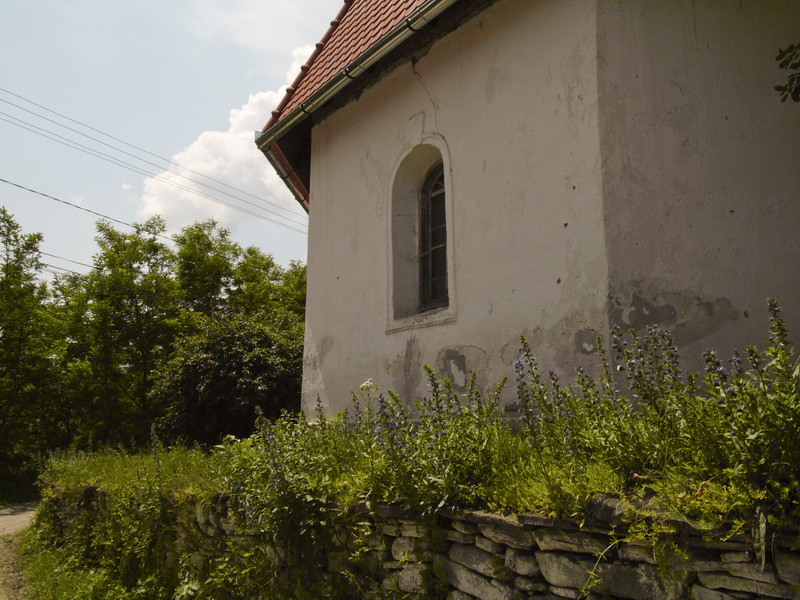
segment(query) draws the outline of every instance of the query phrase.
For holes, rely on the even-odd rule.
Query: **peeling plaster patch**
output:
[[[436,362],[440,364],[440,370],[451,380],[455,388],[463,390],[465,388],[469,375],[466,364],[466,357],[455,350],[448,349],[441,352]]]
[[[578,330],[575,334],[575,346],[576,352],[587,354],[592,354],[596,352],[597,348],[597,332],[591,328],[585,328]]]
[[[530,346],[534,349],[541,344],[543,337],[542,330],[538,327],[532,330],[526,328],[517,336],[508,341],[501,349],[501,359],[504,364],[508,366],[512,365],[518,357],[521,346],[521,337],[524,337],[528,342]]]
[[[387,360],[386,368],[386,373],[396,381],[397,381],[397,378],[402,376],[404,368],[404,358],[402,354],[398,354],[394,360],[395,361],[389,362]]]
[[[675,323],[677,312],[672,304],[664,303],[660,305],[653,304],[637,293],[633,293],[629,304],[617,306],[611,313],[611,323],[619,326],[624,330],[630,329],[641,330],[650,325],[658,325],[670,326]]]
[[[599,308],[592,310],[578,310],[563,317],[545,331],[543,343],[543,351],[539,352],[538,358],[541,365],[556,369],[569,376],[573,368],[580,367],[591,373],[596,368],[596,361],[595,357],[597,332],[604,331],[606,318],[603,310]]]
[[[421,382],[422,377],[419,344],[417,338],[411,337],[406,342],[406,346],[404,354],[398,354],[393,362],[387,366],[387,374],[393,378],[393,388],[398,391],[401,397],[409,401],[414,397],[415,393]]]
[[[583,53],[583,49],[579,45],[575,45],[572,50],[569,56],[562,61],[562,76],[561,81],[567,110],[570,121],[577,119],[583,120],[586,112],[583,95],[578,92],[583,88],[583,77],[586,67],[586,58]]]
[[[497,84],[498,70],[496,67],[492,67],[487,73],[487,77],[484,88],[487,104],[489,104],[493,102],[495,98]]]
[[[334,344],[332,336],[324,336],[318,344],[308,344],[304,353],[303,368],[304,372],[319,372],[325,357],[332,348]]]
[[[690,344],[706,337],[723,328],[729,321],[733,321],[739,318],[739,312],[727,298],[719,298],[711,302],[703,302],[698,298],[691,306],[679,323],[675,325],[673,331],[676,344],[680,347]]]
[[[360,164],[360,172],[362,180],[366,182],[367,186],[370,191],[370,196],[373,200],[373,207],[376,215],[382,216],[384,209],[383,195],[378,191],[384,188],[375,160],[372,156],[368,148],[365,154],[361,159]]]
[[[587,327],[587,320],[585,314],[582,312],[576,312],[561,319],[556,327],[561,333],[563,335],[571,335],[579,328]]]
[[[303,371],[309,373],[313,372],[316,373],[319,369],[319,362],[318,358],[315,353],[307,352],[304,358],[303,367]]]
[[[728,322],[738,319],[741,312],[726,298],[711,299],[685,295],[677,292],[664,292],[652,289],[644,292],[641,286],[637,284],[639,291],[631,294],[631,301],[627,304],[620,301],[621,295],[616,295],[615,307],[611,311],[611,322],[625,329],[642,330],[650,325],[661,325],[671,329],[677,346],[682,347],[702,339],[724,328]]]
[[[452,382],[454,390],[461,392],[466,391],[466,385],[472,372],[476,372],[478,381],[482,381],[485,377],[485,373],[489,363],[489,358],[485,351],[475,346],[456,346],[442,349],[437,356],[436,365],[440,373]]]

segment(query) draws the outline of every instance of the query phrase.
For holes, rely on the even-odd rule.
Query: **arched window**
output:
[[[390,327],[403,325],[407,318],[412,318],[411,324],[452,318],[452,281],[450,249],[448,245],[447,219],[449,214],[447,163],[438,147],[432,143],[423,143],[413,148],[400,162],[395,175],[392,191],[391,250],[392,271],[391,278],[393,304],[390,315]]]
[[[442,163],[438,163],[431,168],[425,179],[420,193],[419,210],[420,219],[419,230],[418,279],[419,289],[419,310],[423,311],[448,306],[447,255],[447,237],[445,195],[444,172]]]

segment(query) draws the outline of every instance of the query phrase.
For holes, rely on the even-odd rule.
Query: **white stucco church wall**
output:
[[[780,103],[772,88],[781,79],[771,60],[779,45],[791,42],[792,23],[800,22],[800,3],[720,2],[621,3],[617,2],[502,0],[433,44],[425,55],[411,58],[312,128],[308,285],[303,400],[309,409],[319,397],[330,412],[346,408],[352,391],[367,378],[410,399],[424,394],[423,363],[461,385],[473,369],[484,385],[512,374],[521,335],[527,335],[542,366],[571,374],[576,365],[595,365],[594,336],[607,335],[610,321],[639,328],[655,322],[673,327],[685,351],[761,341],[765,334],[764,296],[780,298],[795,332],[800,330],[800,279],[798,275],[800,108]],[[440,154],[445,173],[449,300],[447,307],[412,316],[397,308],[405,280],[397,260],[409,218],[399,197],[405,170],[418,159],[422,179],[426,155]]]
[[[486,384],[508,375],[523,333],[533,338],[544,364],[569,362],[576,328],[604,329],[607,272],[602,220],[595,35],[596,14],[592,3],[549,3],[535,7],[524,1],[493,7],[435,44],[423,58],[398,68],[315,128],[312,135],[312,177],[309,243],[309,277],[304,400],[312,403],[318,395],[333,410],[344,408],[356,386],[368,378],[411,399],[424,391],[422,364],[431,364],[460,384],[475,369]],[[392,193],[397,170],[404,157],[421,143],[440,148],[446,172],[448,243],[450,251],[449,307],[413,319],[393,318]]]
[[[672,328],[683,356],[697,356],[706,349],[717,349],[722,356],[752,343],[762,346],[767,336],[766,296],[778,299],[796,340],[800,336],[800,105],[780,102],[774,86],[786,80],[774,60],[779,47],[785,47],[800,34],[800,1],[765,2],[600,2],[598,20],[601,151],[603,159],[603,196],[609,264],[609,318],[629,328],[659,323]]]

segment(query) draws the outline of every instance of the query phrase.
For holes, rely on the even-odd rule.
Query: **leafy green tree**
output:
[[[58,325],[58,334],[54,337],[53,354],[58,386],[58,395],[52,399],[53,411],[58,415],[57,426],[48,433],[55,448],[87,448],[93,446],[93,441],[102,441],[108,438],[105,432],[106,427],[113,429],[118,414],[104,415],[112,409],[107,405],[105,411],[101,410],[101,398],[108,405],[114,404],[107,386],[108,378],[101,375],[101,365],[108,367],[109,361],[100,361],[96,349],[98,327],[96,305],[91,286],[92,275],[69,274],[57,277],[53,285],[53,299],[51,310],[54,320]]]
[[[0,490],[0,496],[8,494],[8,484],[31,469],[30,458],[42,450],[41,439],[34,434],[45,406],[51,380],[50,343],[50,323],[46,309],[47,287],[38,279],[41,269],[39,245],[42,239],[41,234],[23,234],[19,225],[4,207],[0,207],[0,432],[0,479],[4,484]]]
[[[178,340],[173,354],[158,372],[153,392],[157,404],[169,404],[160,426],[168,439],[209,445],[218,443],[225,434],[241,437],[251,434],[259,411],[269,417],[277,417],[282,410],[298,411],[302,365],[302,321],[289,310],[273,310],[248,313],[219,313],[203,318],[197,331]]]
[[[50,289],[40,281],[39,246],[41,235],[24,235],[5,209],[0,214],[0,422],[4,435],[0,440],[0,475],[5,481],[33,465],[35,457],[56,448],[86,449],[105,445],[136,446],[147,442],[152,423],[161,422],[174,439],[187,439],[210,445],[226,434],[247,435],[252,431],[257,410],[274,417],[283,409],[297,410],[299,402],[305,293],[305,267],[296,262],[284,269],[258,248],[243,249],[211,220],[185,227],[177,237],[175,251],[163,241],[166,224],[159,218],[150,219],[130,232],[120,232],[104,221],[99,222],[94,266],[88,273],[57,276]]]
[[[258,409],[268,416],[276,416],[284,409],[295,410],[299,408],[305,292],[305,267],[296,262],[284,269],[270,256],[253,247],[243,249],[231,241],[227,229],[218,229],[212,220],[185,228],[177,238],[177,280],[184,310],[174,352],[159,368],[152,394],[154,404],[165,407],[166,416],[159,422],[168,438],[207,444],[217,443],[225,434],[244,436],[252,432]]]
[[[234,312],[250,312],[262,309],[269,309],[278,306],[277,289],[282,283],[283,271],[270,255],[262,252],[254,247],[249,247],[244,250],[240,260],[234,269],[233,282],[228,304],[228,309]]]
[[[306,282],[306,267],[298,262],[293,261],[288,268],[284,269],[277,265],[272,257],[253,247],[247,247],[234,271],[234,285],[229,297],[229,310],[247,312],[262,310],[287,310],[303,319],[305,314]]]
[[[97,239],[99,250],[94,259],[94,268],[87,275],[64,282],[59,289],[60,311],[65,331],[60,367],[66,397],[83,398],[86,414],[81,418],[80,437],[98,443],[123,444],[147,441],[150,426],[164,408],[152,403],[149,393],[152,386],[152,375],[158,364],[169,356],[176,332],[180,309],[178,305],[178,288],[174,275],[174,254],[159,238],[166,228],[161,218],[152,218],[129,233],[119,232],[106,222],[99,222]]]
[[[183,306],[189,310],[206,315],[223,308],[233,282],[235,266],[242,252],[237,243],[231,241],[227,229],[219,228],[213,220],[196,223],[185,228],[176,238],[178,244],[176,277]]]
[[[122,233],[102,222],[98,225],[100,253],[95,257],[92,284],[95,298],[96,336],[99,363],[104,365],[103,374],[116,390],[133,427],[133,437],[140,440],[147,439],[149,427],[160,412],[160,407],[150,404],[149,391],[152,385],[152,374],[159,362],[169,354],[174,337],[177,317],[177,286],[172,272],[174,258],[170,249],[157,238],[167,229],[162,219],[153,217],[132,233]]]
[[[800,102],[800,41],[796,44],[791,44],[785,49],[780,50],[776,58],[780,68],[789,71],[786,83],[775,87],[775,90],[779,92],[781,96],[781,101],[784,102],[790,97],[795,102]]]
[[[306,294],[307,282],[306,274],[307,272],[306,266],[297,261],[292,261],[287,269],[283,271],[282,284],[279,288],[277,298],[279,304],[303,319],[305,315]]]

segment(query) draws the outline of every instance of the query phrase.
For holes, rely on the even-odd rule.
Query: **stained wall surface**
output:
[[[599,95],[604,207],[609,270],[609,317],[626,328],[660,324],[673,328],[682,356],[696,356],[711,347],[726,355],[735,347],[763,343],[767,335],[766,296],[778,299],[796,338],[800,332],[800,105],[780,102],[774,86],[787,80],[774,59],[778,49],[798,40],[800,1],[711,2],[686,0],[666,2],[600,2],[598,13]]]
[[[566,368],[591,359],[592,338],[604,329],[607,273],[601,197],[602,189],[597,96],[595,3],[520,0],[499,2],[432,46],[426,55],[403,64],[313,129],[304,402],[312,407],[318,396],[330,411],[345,408],[351,392],[367,379],[412,399],[425,392],[422,365],[427,363],[462,387],[470,371],[478,371],[480,384],[493,383],[512,373],[521,334],[527,334],[543,364]],[[393,190],[395,175],[405,155],[420,143],[432,144],[442,152],[448,198],[448,241],[450,248],[450,307],[417,318],[395,319],[392,308],[394,289],[392,250]]]
[[[351,391],[368,379],[411,400],[427,390],[420,365],[429,364],[460,387],[474,369],[482,386],[512,375],[521,334],[527,336],[544,370],[554,368],[571,377],[575,367],[596,365],[595,338],[614,324],[641,330],[654,323],[672,328],[683,356],[696,356],[707,347],[725,352],[766,338],[765,296],[780,300],[791,329],[800,333],[800,106],[781,102],[773,88],[785,78],[773,61],[778,48],[796,40],[800,2],[685,1],[650,3],[538,0],[503,0],[391,72],[312,130],[312,164],[308,267],[309,280],[303,394],[307,407],[319,398],[331,412],[348,406]],[[397,210],[395,179],[410,152],[422,143],[437,148],[443,157],[448,203],[450,307],[415,317],[396,318],[393,308],[401,279],[396,278]]]

